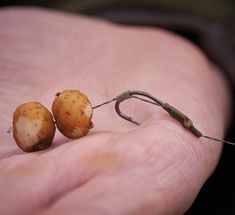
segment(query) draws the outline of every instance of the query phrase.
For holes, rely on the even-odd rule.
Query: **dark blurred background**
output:
[[[174,13],[175,11],[179,11],[184,14],[201,18],[220,25],[224,28],[228,37],[227,37],[232,48],[235,43],[235,0],[152,0],[131,0],[124,1],[118,0],[46,0],[13,0],[9,1],[5,0],[0,0],[0,7],[9,6],[39,6],[59,10],[82,14],[99,16],[109,18],[104,11],[113,10],[116,8],[122,8],[126,6],[128,8],[155,8],[155,11],[166,11]],[[192,206],[186,214],[219,214],[230,215],[235,214],[235,175],[233,171],[233,168],[235,164],[235,146],[225,145],[220,162],[216,170],[203,187],[196,200]],[[234,130],[228,133],[227,139],[234,140]],[[235,58],[231,60],[235,62]],[[196,40],[195,38],[191,39]]]
[[[189,0],[146,0],[128,0],[124,1],[116,0],[46,0],[1,0],[0,4],[1,6],[12,5],[37,5],[50,8],[54,8],[68,11],[79,12],[85,12],[90,9],[99,6],[107,4],[116,4],[122,2],[133,4],[163,5],[169,7],[175,8],[182,9],[201,15],[218,20],[222,20],[225,21],[230,19],[230,22],[234,16],[232,8],[234,7],[235,2],[232,0],[199,0],[195,1]]]
[[[55,9],[63,10],[71,12],[80,13],[88,13],[95,8],[111,5],[117,6],[118,5],[124,5],[136,6],[134,5],[144,6],[164,8],[169,8],[184,11],[188,13],[194,14],[205,18],[210,19],[223,24],[225,26],[235,35],[235,23],[234,25],[235,17],[234,9],[235,5],[235,0],[184,0],[124,0],[126,1],[120,0],[0,0],[0,6],[12,6],[16,5],[27,6],[27,5],[40,6]]]

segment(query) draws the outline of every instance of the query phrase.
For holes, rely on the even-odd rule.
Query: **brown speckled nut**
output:
[[[47,148],[51,146],[54,137],[55,131],[55,124],[51,113],[41,104],[37,102],[28,102],[17,107],[14,113],[13,118],[13,135],[16,142],[19,147],[24,151],[29,152],[42,150]]]
[[[62,92],[57,94],[52,106],[52,110],[56,123],[58,130],[66,137],[74,139],[79,138],[86,135],[90,128],[92,128],[93,124],[91,121],[93,112],[92,106],[90,102],[86,96],[77,90],[66,90]]]

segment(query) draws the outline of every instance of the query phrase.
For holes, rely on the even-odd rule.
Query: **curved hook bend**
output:
[[[121,102],[122,102],[128,99],[133,98],[138,99],[142,101],[146,102],[159,106],[163,107],[164,104],[165,103],[160,100],[154,97],[150,94],[143,91],[130,91],[130,90],[123,93],[116,97],[115,109],[117,114],[122,118],[137,125],[140,125],[140,123],[134,120],[130,117],[122,113],[121,109],[120,111],[120,106]],[[138,97],[138,96],[147,97],[147,98],[152,100],[152,101]]]

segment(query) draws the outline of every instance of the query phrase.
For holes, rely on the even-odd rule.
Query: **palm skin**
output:
[[[221,149],[221,144],[196,138],[162,110],[150,104],[131,100],[122,105],[121,109],[142,123],[139,127],[119,118],[115,113],[113,103],[94,110],[93,122],[95,126],[86,137],[75,140],[65,138],[57,132],[53,145],[49,150],[32,153],[24,153],[17,148],[11,135],[5,133],[12,122],[12,114],[16,106],[28,101],[36,100],[45,104],[49,109],[56,93],[65,89],[79,89],[88,96],[93,105],[106,101],[128,89],[144,90],[177,107],[189,115],[197,127],[211,136],[222,137],[228,121],[229,113],[229,97],[225,82],[199,50],[188,42],[172,34],[159,29],[124,27],[89,18],[52,12],[36,9],[5,9],[0,12],[0,97],[1,101],[0,112],[1,121],[0,128],[1,135],[0,152],[0,214],[110,214],[121,215],[130,214],[183,214],[192,203],[201,187],[216,165]]]

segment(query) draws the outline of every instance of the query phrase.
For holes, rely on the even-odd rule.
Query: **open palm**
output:
[[[78,89],[87,95],[94,106],[105,101],[128,89],[143,90],[161,98],[188,113],[201,130],[217,137],[222,136],[226,122],[227,101],[226,92],[222,78],[217,75],[202,54],[194,47],[182,39],[161,30],[134,28],[113,25],[92,19],[32,9],[9,9],[0,11],[0,122],[1,139],[0,146],[0,214],[118,214],[183,214],[191,204],[202,185],[213,169],[218,159],[221,148],[221,144],[197,139],[183,128],[166,113],[155,106],[138,101],[127,101],[122,106],[123,110],[142,123],[139,127],[119,118],[115,113],[113,103],[94,110],[93,122],[95,126],[86,137],[75,140],[67,139],[57,132],[53,145],[49,150],[32,153],[26,153],[17,148],[11,135],[6,133],[12,122],[12,114],[16,106],[28,101],[36,100],[42,103],[50,109],[55,93],[65,89]],[[218,116],[215,124],[213,114]]]

